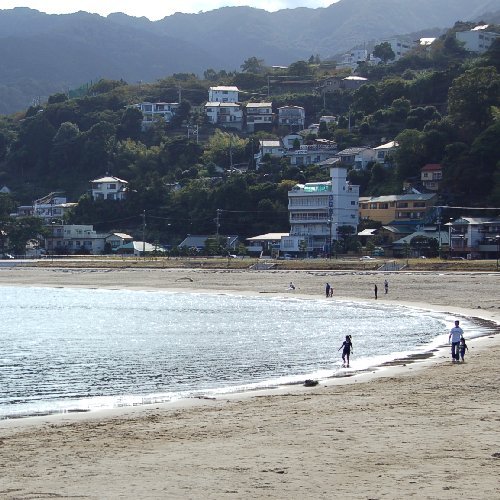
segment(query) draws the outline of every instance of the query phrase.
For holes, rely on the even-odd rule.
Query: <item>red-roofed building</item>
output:
[[[442,179],[442,168],[441,164],[426,164],[421,170],[421,182],[423,187],[431,191],[439,191],[439,184]]]

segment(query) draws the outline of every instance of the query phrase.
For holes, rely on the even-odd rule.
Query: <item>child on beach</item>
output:
[[[467,346],[464,338],[462,337],[460,341],[460,353],[461,361],[464,362],[465,351],[467,350],[468,352],[468,346]]]
[[[353,351],[352,339],[350,335],[347,335],[345,340],[342,345],[338,350],[343,349],[342,356],[343,363],[343,367],[345,367],[349,368],[349,359],[351,351],[352,349]]]

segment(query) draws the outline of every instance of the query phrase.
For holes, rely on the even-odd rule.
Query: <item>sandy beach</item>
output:
[[[401,499],[405,498],[456,499],[500,499],[500,362],[500,335],[496,334],[500,320],[500,273],[437,273],[415,272],[386,273],[338,271],[259,271],[184,269],[72,269],[0,268],[0,285],[174,290],[313,297],[322,297],[327,280],[334,288],[334,300],[374,301],[373,286],[378,284],[380,303],[405,305],[449,313],[451,317],[466,317],[489,321],[490,335],[468,341],[469,351],[466,363],[452,364],[446,347],[429,359],[366,373],[309,388],[299,386],[266,393],[187,402],[181,405],[158,405],[101,412],[0,421],[0,498],[15,499],[78,498],[101,499],[267,498],[280,499]],[[383,292],[384,279],[389,280],[389,294]],[[297,286],[293,293],[287,289],[290,280]]]

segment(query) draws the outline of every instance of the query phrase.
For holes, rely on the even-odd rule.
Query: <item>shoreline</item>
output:
[[[0,421],[0,465],[7,468],[1,492],[8,499],[23,498],[35,491],[65,497],[82,495],[88,498],[300,498],[383,498],[492,498],[500,496],[497,475],[500,455],[498,387],[500,383],[497,360],[500,353],[500,335],[488,335],[468,340],[470,350],[465,363],[452,366],[447,345],[441,348],[431,357],[414,363],[385,367],[311,387],[289,386],[247,396],[240,393],[214,400],[187,401],[177,407],[157,404],[85,413]],[[0,272],[0,285],[99,287],[162,290],[290,295],[283,291],[291,276],[298,289],[295,297],[320,298],[325,280],[334,278],[334,299],[353,300],[374,304],[370,294],[375,274],[289,272],[232,273],[183,269],[157,273],[149,271],[92,272],[32,271]],[[396,304],[468,318],[480,318],[500,324],[498,297],[500,274],[480,276],[476,273],[449,276],[442,273],[423,277],[382,273],[390,282],[389,297],[379,296],[380,304]]]

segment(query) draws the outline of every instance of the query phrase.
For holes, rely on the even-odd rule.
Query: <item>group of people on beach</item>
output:
[[[450,330],[449,339],[449,343],[451,340],[451,354],[453,363],[463,361],[464,363],[465,352],[469,350],[465,340],[463,330],[459,325],[459,320],[455,320],[455,326]],[[353,351],[352,336],[347,334],[345,340],[337,351],[342,350],[342,359],[343,363],[341,367],[350,368],[350,355]]]
[[[385,279],[384,282],[384,288],[385,294],[388,294],[389,288],[389,284],[387,279]],[[377,299],[378,297],[378,288],[376,283],[374,286],[374,298]]]
[[[459,325],[459,321],[455,320],[455,325],[450,331],[448,342],[452,341],[451,342],[451,350],[452,362],[460,362],[460,358],[463,363],[466,350],[468,351],[468,347],[466,344],[465,339],[463,335],[463,329]]]

